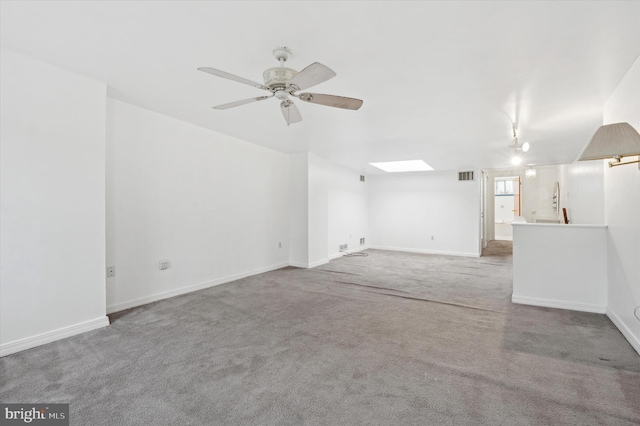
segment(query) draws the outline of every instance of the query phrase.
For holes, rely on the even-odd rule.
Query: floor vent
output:
[[[459,172],[458,175],[458,180],[461,181],[473,181],[474,179],[474,172],[472,171],[465,171],[463,172]]]

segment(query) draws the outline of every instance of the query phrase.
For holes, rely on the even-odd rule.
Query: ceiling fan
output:
[[[280,62],[280,66],[268,69],[263,73],[264,85],[233,74],[209,67],[202,67],[197,69],[199,70],[220,77],[232,80],[271,92],[272,95],[260,96],[219,105],[212,108],[223,110],[275,97],[281,101],[280,106],[287,125],[303,121],[299,110],[289,97],[294,97],[306,102],[329,106],[343,109],[358,110],[363,104],[363,100],[352,98],[332,95],[311,93],[296,93],[335,77],[336,73],[324,65],[316,62],[298,72],[290,68],[284,67],[284,63],[291,57],[291,50],[285,47],[276,47],[273,52],[276,59]]]

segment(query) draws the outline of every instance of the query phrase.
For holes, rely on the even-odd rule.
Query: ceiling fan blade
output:
[[[243,105],[267,99],[272,97],[274,96],[261,96],[259,97],[251,98],[237,101],[220,105],[212,107],[215,109],[222,110],[223,110]]]
[[[316,62],[305,68],[292,78],[287,84],[289,86],[296,86],[299,91],[316,85],[328,80],[336,76],[336,73],[324,65]]]
[[[362,100],[353,98],[332,95],[308,93],[303,93],[298,96],[298,98],[306,102],[324,105],[339,108],[354,110],[358,110],[362,106],[363,102]]]
[[[220,77],[228,79],[235,81],[255,87],[260,89],[269,90],[265,86],[261,84],[244,78],[236,75],[232,74],[216,69],[208,67],[199,67],[198,70]]]
[[[294,103],[289,100],[283,100],[280,105],[283,115],[288,125],[302,121],[302,118],[298,108]]]

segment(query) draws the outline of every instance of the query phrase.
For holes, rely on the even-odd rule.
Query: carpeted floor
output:
[[[69,402],[73,425],[344,425],[636,425],[640,423],[640,358],[606,316],[511,304],[511,242],[493,242],[481,259],[369,250],[369,257],[344,257],[312,270],[286,268],[114,314],[112,326],[0,359],[0,402]]]

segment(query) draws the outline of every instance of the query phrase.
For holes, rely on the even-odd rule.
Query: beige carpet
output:
[[[511,304],[511,242],[497,242],[479,259],[369,250],[369,257],[345,257],[311,270],[286,268],[115,314],[110,327],[0,359],[0,402],[70,402],[72,425],[300,425],[636,425],[640,423],[640,358],[606,316]]]

